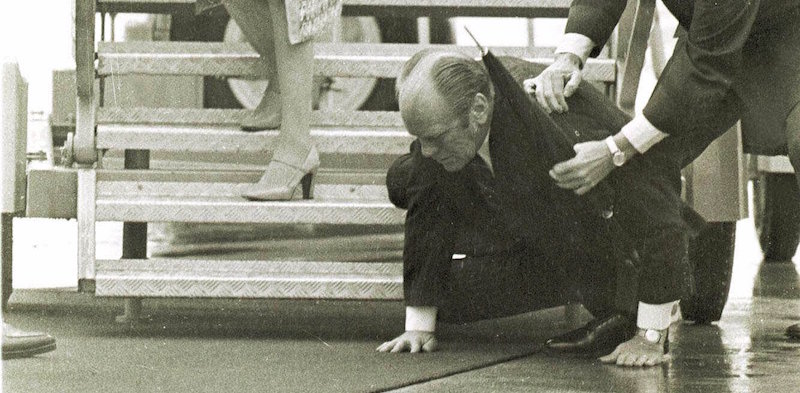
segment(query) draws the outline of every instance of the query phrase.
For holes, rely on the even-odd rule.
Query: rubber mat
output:
[[[382,342],[402,332],[404,314],[401,302],[367,302],[199,299],[149,299],[144,302],[145,321],[134,325],[115,323],[114,316],[121,312],[121,300],[71,293],[40,291],[22,291],[13,295],[8,321],[19,328],[45,331],[57,337],[58,350],[29,359],[4,361],[4,392],[352,392],[385,391],[484,367],[535,353],[546,338],[565,329],[563,307],[508,318],[463,325],[442,325],[439,333],[440,351],[419,355],[378,353],[373,350]]]

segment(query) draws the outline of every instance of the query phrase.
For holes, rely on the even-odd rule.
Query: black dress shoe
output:
[[[636,324],[632,319],[620,314],[615,314],[605,318],[592,320],[583,327],[550,339],[545,343],[545,350],[548,354],[587,357],[597,357],[609,354],[620,344],[632,338],[636,332]]]
[[[35,332],[28,332],[17,329],[3,322],[2,359],[8,359],[28,357],[52,351],[56,349],[56,344],[55,339],[51,336],[43,333]]]
[[[789,338],[794,339],[800,340],[800,323],[799,323],[792,325],[787,328],[785,333]]]

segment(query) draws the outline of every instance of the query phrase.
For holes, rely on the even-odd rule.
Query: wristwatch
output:
[[[645,329],[639,328],[637,334],[642,337],[648,342],[652,344],[660,344],[665,345],[667,341],[668,337],[668,329],[661,330],[655,329]]]
[[[615,142],[612,135],[604,139],[612,155],[612,161],[615,166],[620,167],[626,162],[626,158],[625,153],[621,151]]]

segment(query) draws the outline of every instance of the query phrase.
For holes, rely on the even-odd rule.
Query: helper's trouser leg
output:
[[[641,263],[639,277],[638,299],[644,303],[657,304],[678,300],[691,289],[691,269],[688,259],[688,227],[683,219],[681,194],[680,161],[673,157],[665,157],[658,166],[649,161],[658,156],[643,155],[625,165],[614,178],[616,192],[615,217],[634,242],[635,247],[639,254]],[[663,141],[666,146],[679,141],[667,139]]]

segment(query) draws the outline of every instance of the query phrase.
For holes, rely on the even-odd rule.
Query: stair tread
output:
[[[98,47],[98,74],[103,75],[115,75],[135,73],[144,74],[243,76],[256,76],[265,75],[264,64],[247,43],[177,42],[99,42]],[[431,45],[403,44],[320,43],[315,45],[315,63],[314,70],[317,75],[366,78],[373,77],[391,78],[396,76],[407,59],[419,50]],[[553,48],[492,47],[495,55],[509,55],[544,64],[553,63]],[[613,81],[616,76],[616,65],[613,59],[592,59],[586,62],[584,79],[592,81]],[[478,56],[476,47],[448,45],[433,45],[442,48],[459,49]]]
[[[129,124],[171,125],[189,125],[196,126],[201,125],[221,127],[232,126],[238,127],[244,117],[252,111],[245,109],[190,108],[114,107],[106,106],[97,109],[97,124],[114,124],[118,125]],[[403,130],[404,126],[399,111],[312,111],[311,125],[317,127],[337,127],[342,128],[357,127],[368,127],[372,129]]]
[[[141,296],[152,297],[173,296],[196,297],[227,297],[320,298],[353,299],[378,299],[393,300],[402,299],[402,265],[397,263],[311,262],[230,261],[211,260],[98,260],[95,275],[95,294],[99,296]]]
[[[200,197],[184,196],[140,196],[123,194],[98,196],[96,203],[96,221],[180,222],[226,222],[230,223],[341,224],[397,225],[404,223],[405,211],[395,207],[387,200],[319,199],[287,201],[249,201],[237,196],[204,196]]]
[[[311,261],[301,260],[291,261],[188,259],[149,258],[142,259],[97,260],[98,274],[129,274],[133,275],[160,274],[179,274],[191,271],[201,276],[206,276],[224,273],[234,276],[250,276],[284,274],[288,276],[303,274],[314,275],[320,275],[381,276],[397,279],[402,273],[402,262],[358,262],[336,261]]]
[[[343,0],[343,14],[348,15],[387,15],[398,14],[405,16],[474,16],[480,15],[493,16],[520,16],[561,17],[565,16],[571,0],[419,0]],[[195,4],[196,0],[97,0],[98,10],[109,12],[142,12],[167,13],[181,9],[193,9]]]
[[[361,199],[355,200],[351,198],[323,197],[317,196],[313,199],[285,201],[250,201],[235,195],[198,195],[194,196],[188,195],[173,196],[165,195],[143,195],[118,194],[114,195],[104,195],[98,196],[98,205],[138,205],[150,203],[161,206],[174,205],[244,206],[265,209],[273,208],[288,209],[316,209],[335,208],[358,209],[396,209],[387,199]]]
[[[134,125],[102,124],[97,126],[97,147],[103,149],[143,149],[181,151],[207,151],[224,153],[255,152],[269,151],[277,138],[278,131],[244,132],[235,127],[203,127],[160,125]],[[397,155],[406,153],[413,137],[406,132],[400,130],[378,131],[367,129],[356,130],[348,129],[341,130],[333,129],[312,129],[311,134],[320,153],[333,154],[362,154]]]
[[[186,184],[203,183],[207,184],[224,183],[255,183],[263,173],[263,166],[256,169],[206,170],[174,169],[149,169],[145,170],[123,169],[103,169],[97,171],[98,191],[102,195],[103,184],[114,183],[128,183],[138,185],[144,183],[173,183]],[[375,179],[386,174],[385,170],[381,169],[356,168],[352,169],[332,168],[320,168],[317,174],[320,178],[317,183],[357,186],[362,185],[383,185],[383,182],[348,182],[340,180],[348,177],[368,179]],[[58,172],[63,170],[57,167],[52,169],[31,169],[31,171],[44,172]]]

